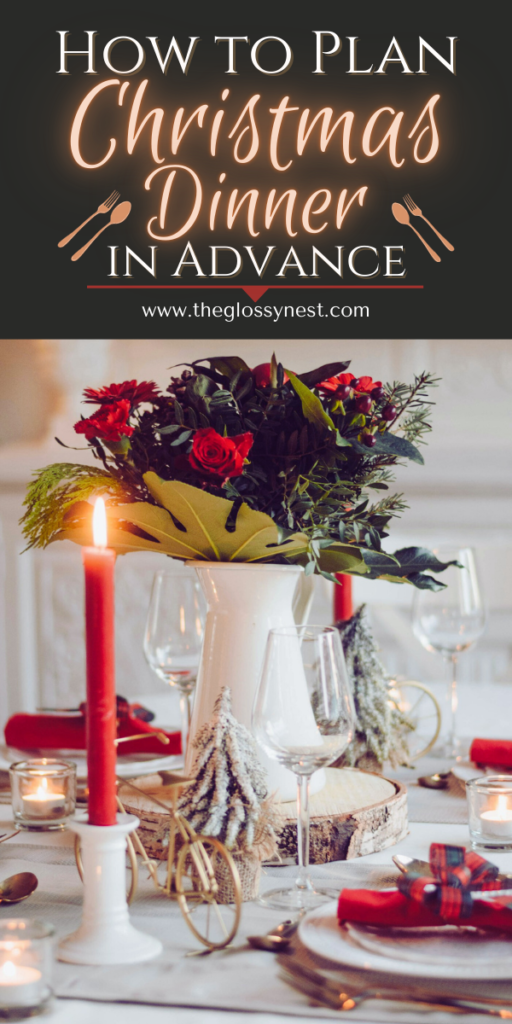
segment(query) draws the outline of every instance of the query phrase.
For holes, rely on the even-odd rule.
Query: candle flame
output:
[[[105,505],[103,498],[98,497],[95,503],[92,520],[93,534],[93,539],[95,547],[105,548],[107,545],[107,523]]]
[[[13,979],[16,975],[16,967],[12,961],[7,960],[9,961],[5,961],[0,970],[0,972],[4,979],[9,980]]]
[[[508,807],[507,798],[505,795],[499,795],[497,802],[496,811],[504,815],[506,815],[509,809]]]
[[[48,780],[44,777],[41,782],[35,794],[36,798],[43,799],[48,795]]]

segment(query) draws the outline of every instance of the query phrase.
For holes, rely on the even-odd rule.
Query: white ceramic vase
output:
[[[229,686],[232,698],[233,715],[251,731],[251,715],[255,693],[259,682],[269,629],[295,624],[294,605],[300,620],[305,622],[313,591],[297,595],[298,582],[303,578],[303,567],[286,565],[209,562],[194,562],[208,606],[202,657],[198,677],[187,752],[186,771],[191,772],[194,756],[193,741],[200,728],[211,719],[215,701],[224,686]],[[296,781],[293,774],[259,750],[257,754],[267,770],[269,792],[276,792],[279,800],[293,800],[296,796]],[[325,783],[324,773],[320,770],[312,778],[312,792],[317,792]]]

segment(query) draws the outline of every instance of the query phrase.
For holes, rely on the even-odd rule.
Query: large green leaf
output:
[[[410,547],[396,551],[391,556],[383,552],[363,551],[363,556],[368,567],[368,571],[370,579],[382,579],[390,582],[409,583],[420,589],[428,589],[433,591],[444,589],[446,585],[427,574],[431,572],[442,572],[451,565],[458,565],[456,561],[442,562],[428,549],[417,547]]]
[[[399,562],[402,572],[408,575],[412,573],[428,571],[441,572],[445,570],[451,565],[458,566],[456,560],[445,562],[440,561],[434,553],[427,549],[420,547],[407,547],[394,552],[394,556]]]
[[[328,573],[334,574],[340,572],[359,574],[366,574],[368,570],[358,548],[352,545],[344,544],[340,542],[333,542],[330,546],[322,549],[319,558],[319,564],[321,569]]]
[[[352,447],[360,454],[368,456],[370,451],[372,455],[385,454],[389,454],[401,458],[407,458],[423,465],[424,461],[421,451],[405,438],[388,432],[374,434],[376,440],[375,445],[370,449],[356,440],[351,441]]]
[[[325,380],[338,375],[346,370],[350,364],[350,360],[341,362],[335,362],[323,365],[314,370],[297,375],[300,381],[302,381],[307,387],[311,388]]]
[[[401,571],[400,563],[396,557],[385,552],[363,548],[361,552],[366,565],[368,566],[374,576],[377,577],[386,572],[393,573],[393,571]]]
[[[185,560],[232,561],[250,562],[275,560],[276,556],[282,555],[293,560],[294,556],[307,548],[307,539],[301,534],[294,535],[282,544],[278,544],[278,530],[272,519],[264,513],[255,511],[243,503],[237,512],[234,531],[225,527],[234,503],[179,481],[164,481],[151,471],[144,475],[146,486],[159,505],[140,502],[107,506],[108,526],[108,544],[121,554],[139,550],[154,550]],[[82,545],[91,543],[91,520],[92,506],[85,502],[71,508],[65,526],[56,539],[68,539]]]
[[[286,370],[290,380],[290,383],[301,401],[303,413],[306,419],[322,430],[329,429],[335,430],[335,426],[331,418],[325,411],[319,398],[290,370]]]

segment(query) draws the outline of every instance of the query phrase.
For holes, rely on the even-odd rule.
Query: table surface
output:
[[[258,1006],[250,1002],[251,983],[253,994],[260,978],[264,989],[267,973],[269,984],[275,984],[277,973],[274,956],[263,952],[242,950],[228,954],[219,952],[210,957],[185,959],[185,951],[195,947],[176,907],[155,894],[152,915],[139,918],[143,929],[161,935],[156,926],[164,911],[166,924],[172,923],[173,971],[179,971],[174,977],[200,979],[224,974],[224,983],[232,984],[242,992],[237,1005],[247,1005],[247,1012],[234,1008],[227,1019],[226,1010],[146,1005],[58,998],[45,1018],[50,1024],[93,1024],[139,1024],[143,1013],[144,1024],[159,1024],[172,1018],[173,1024],[218,1024],[247,1024],[249,1011],[251,1024],[282,1024],[286,1021],[325,1021],[325,1015],[303,1017],[293,1011],[304,997],[282,985],[280,1013],[257,1012]],[[41,882],[33,899],[33,916],[45,916],[54,923],[61,935],[77,926],[80,915],[80,891],[71,863],[73,836],[69,832],[40,834],[22,833],[0,846],[1,871],[4,878],[18,870],[34,870]],[[359,886],[366,884],[355,877],[359,871],[375,868],[376,875],[392,867],[391,856],[398,852],[426,859],[431,841],[465,845],[468,840],[467,824],[414,822],[406,838],[394,847],[357,860],[312,867],[312,876],[340,889],[346,884]],[[244,904],[241,926],[235,943],[243,947],[245,935],[266,931],[287,915],[250,904]],[[295,872],[292,866],[265,871],[261,888],[271,888]],[[371,1013],[371,1002],[364,1014],[362,1006],[353,1016],[360,1023],[384,1019]],[[135,968],[101,968],[104,978],[116,980],[109,972],[125,972],[121,977],[128,978]],[[0,834],[12,827],[8,806],[1,809]],[[510,870],[512,858],[505,853],[491,858],[504,870]],[[72,967],[78,980],[95,968]],[[22,905],[16,916],[21,916],[29,910]],[[446,1020],[444,1015],[432,1015],[432,1020]],[[143,913],[134,903],[133,916]],[[247,1002],[243,997],[244,984],[248,990]],[[61,965],[57,972],[71,969],[67,965]],[[101,998],[102,992],[96,988],[95,1000]],[[73,996],[73,978],[67,988]],[[406,1015],[402,1019],[408,1022],[417,1018]],[[478,1019],[464,1015],[463,1021]],[[421,1012],[417,1020],[425,1018]]]
[[[184,952],[195,946],[176,906],[154,894],[150,915],[142,917],[147,900],[133,904],[133,915],[138,925],[148,932],[162,928],[162,918],[171,927],[166,948],[171,947],[173,976],[184,987],[190,977],[199,987],[206,974],[227,978],[242,994],[237,1003],[247,1009],[222,1010],[132,1003],[103,1002],[91,984],[91,1000],[84,998],[71,998],[58,998],[43,1019],[50,1024],[139,1024],[164,1024],[253,1024],[278,1024],[321,1021],[333,1017],[330,1010],[315,1016],[298,1015],[305,998],[286,986],[275,987],[277,972],[274,955],[256,951],[235,952],[230,962],[229,954],[215,953],[211,957],[187,959]],[[385,775],[406,781],[409,791],[409,834],[396,846],[357,860],[313,867],[312,875],[338,890],[347,885],[363,886],[370,883],[361,879],[361,872],[374,873],[376,878],[392,867],[391,856],[397,852],[426,859],[431,841],[467,845],[469,837],[465,816],[465,800],[455,789],[448,793],[423,790],[416,784],[418,776],[448,767],[448,763],[429,758],[416,764],[412,770],[386,770]],[[0,845],[0,877],[6,877],[18,870],[34,870],[39,878],[39,887],[31,902],[34,912],[21,903],[16,916],[30,913],[50,919],[64,935],[79,924],[81,893],[72,861],[73,836],[69,833],[22,834]],[[512,687],[501,686],[499,694],[476,688],[467,702],[468,715],[460,721],[462,735],[500,735],[500,725],[511,716],[495,714],[496,706],[504,701],[512,710]],[[444,1014],[403,1011],[398,1008],[395,1016],[374,1011],[374,1004],[367,1003],[354,1013],[354,1023],[369,1024],[384,1020],[390,1024],[427,1021],[431,1024],[444,1024],[451,1018]],[[245,935],[266,932],[286,916],[283,912],[273,912],[253,904],[245,904],[236,944],[243,947]],[[265,990],[267,977],[275,995],[280,996],[279,1012],[258,1012],[257,999],[251,1002],[251,992],[258,994],[258,981]],[[260,889],[272,888],[294,874],[294,869],[287,867],[264,872]],[[115,972],[123,972],[118,990],[137,969],[123,968],[103,969],[103,974],[115,981]],[[156,707],[157,721],[169,721],[170,698],[167,694]],[[0,806],[0,833],[13,829],[10,808]],[[491,857],[503,870],[512,871],[512,855],[500,854]],[[460,1015],[463,1024],[483,1019],[476,1016]],[[80,985],[80,974],[95,969],[74,967]],[[232,963],[237,970],[227,970]],[[244,985],[249,994],[244,999]]]

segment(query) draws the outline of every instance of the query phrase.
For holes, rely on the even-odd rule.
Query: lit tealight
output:
[[[16,965],[10,960],[6,960],[0,968],[0,1003],[8,1007],[29,1006],[38,1004],[41,993],[42,972],[34,968]]]
[[[485,832],[491,835],[502,836],[512,836],[512,809],[509,807],[507,798],[504,794],[497,797],[497,803],[495,807],[481,813],[481,819],[484,824]]]

